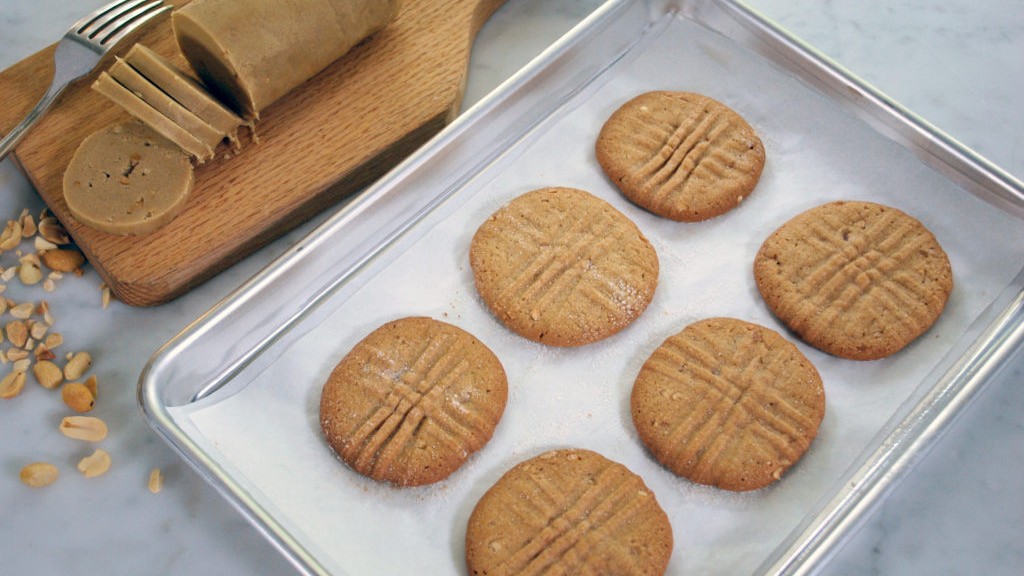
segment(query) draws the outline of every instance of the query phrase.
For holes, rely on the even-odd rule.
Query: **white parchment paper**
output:
[[[670,24],[652,29],[638,47],[429,216],[364,274],[365,284],[322,323],[298,328],[307,331],[246,387],[233,395],[172,409],[200,445],[228,469],[249,494],[334,572],[355,575],[463,573],[464,525],[479,496],[510,466],[550,448],[574,446],[596,450],[641,474],[670,516],[676,540],[670,574],[749,574],[831,490],[905,400],[910,397],[978,314],[1011,280],[1024,262],[1023,223],[971,196],[801,83],[726,39],[677,15]],[[893,205],[918,218],[934,232],[951,257],[957,284],[944,316],[922,338],[892,358],[873,362],[843,361],[797,343],[824,376],[828,409],[819,435],[806,456],[774,486],[752,493],[734,494],[692,484],[660,468],[639,443],[629,415],[628,396],[640,365],[662,340],[696,319],[730,315],[786,332],[765,308],[752,281],[751,262],[763,239],[795,213],[834,199],[870,200]],[[496,352],[511,381],[508,407],[492,441],[449,479],[422,489],[396,489],[359,477],[334,458],[321,438],[317,419],[320,388],[333,366],[359,339],[384,322],[407,315],[428,315],[468,329]],[[573,186],[601,196],[635,221],[656,246],[662,273],[653,303],[635,324],[613,338],[581,348],[557,349],[531,343],[505,330],[488,312],[475,293],[466,253],[474,230],[493,211],[520,194],[542,186]],[[769,158],[759,187],[737,210],[703,224],[682,224],[655,217],[629,204],[605,178],[594,158],[593,142],[604,120],[626,99],[652,89],[699,91],[740,112],[763,138]]]

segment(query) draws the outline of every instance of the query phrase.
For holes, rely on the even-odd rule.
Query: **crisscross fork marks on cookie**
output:
[[[545,294],[553,292],[549,287],[557,282],[560,278],[577,263],[585,247],[593,246],[594,250],[585,253],[598,257],[607,252],[609,247],[608,232],[614,227],[608,222],[580,218],[574,220],[570,226],[559,231],[559,234],[544,239],[540,249],[529,259],[524,262],[520,271],[500,294],[502,300],[507,300],[512,293],[525,300],[538,298],[537,292]],[[524,216],[524,220],[530,221]]]
[[[602,310],[608,311],[610,316],[618,316],[621,312],[619,302],[623,300],[616,292],[616,286],[605,272],[606,264],[601,261],[610,256],[617,237],[608,233],[615,228],[612,223],[606,223],[599,228],[588,234],[581,235],[575,244],[568,248],[569,259],[560,262],[549,281],[544,284],[542,292],[534,297],[531,313],[539,317],[547,314],[549,310],[574,297],[586,298]]]
[[[761,422],[771,431],[790,441],[800,437],[798,430],[814,427],[813,421],[788,399],[771,388],[774,377],[783,369],[781,356],[768,355],[769,363],[765,364],[759,360],[765,356],[763,350],[746,349],[741,355],[715,346],[710,340],[703,339],[700,346],[674,336],[653,354],[645,369],[654,369],[669,381],[681,387],[699,387],[701,394],[695,399],[691,388],[687,396],[692,399],[689,414],[667,433],[666,451],[662,459],[669,466],[695,469],[707,458],[705,467],[714,466],[717,458],[727,447],[725,442],[739,437],[750,422]],[[783,451],[775,457],[793,459],[793,455]],[[772,442],[778,449],[791,443]],[[726,368],[730,364],[735,364],[735,368]]]
[[[543,248],[533,254],[523,265],[512,281],[508,283],[496,299],[509,307],[514,307],[513,300],[532,303],[529,315],[535,320],[544,315],[546,308],[558,304],[576,293],[585,273],[600,269],[600,265],[580,266],[583,256],[592,263],[608,256],[617,238],[610,233],[615,229],[614,223],[605,220],[577,218],[556,236],[544,239]],[[604,308],[611,310],[616,309],[613,295],[609,293],[597,302]],[[532,222],[533,226],[540,228],[542,224]],[[532,221],[524,215],[522,219],[528,222]]]
[[[506,304],[513,299],[512,295],[525,291],[537,283],[537,278],[543,274],[545,270],[554,264],[556,254],[550,247],[558,244],[560,239],[573,233],[587,224],[580,219],[573,220],[568,228],[562,229],[559,235],[551,236],[548,223],[528,212],[519,212],[513,215],[507,214],[506,208],[499,212],[504,223],[514,222],[515,225],[504,228],[505,233],[501,240],[502,247],[506,249],[508,254],[522,254],[522,258],[507,257],[519,266],[511,275],[509,280],[497,295],[496,300]],[[515,252],[512,247],[520,247]],[[540,214],[544,218],[550,215]]]
[[[589,477],[591,481],[582,492],[567,495],[549,478],[538,475],[529,475],[535,489],[532,493],[542,495],[543,499],[530,499],[545,525],[522,548],[512,553],[502,564],[502,568],[511,573],[526,575],[546,574],[557,567],[560,572],[581,566],[605,539],[605,534],[614,535],[636,515],[643,503],[636,483],[610,465]],[[620,547],[613,546],[600,552],[620,556],[617,564],[624,567],[629,565],[628,552]]]
[[[678,170],[688,156],[701,140],[704,134],[710,131],[706,125],[713,123],[716,118],[702,111],[695,111],[679,121],[665,119],[659,122],[651,122],[637,127],[632,134],[634,150],[651,156],[644,164],[637,167],[631,177],[647,186],[654,186],[659,174],[670,174]],[[644,147],[645,136],[649,144]],[[657,180],[664,181],[668,177],[663,177]]]
[[[892,219],[888,217],[868,223],[860,231],[851,231],[850,228],[857,228],[862,224],[846,222],[835,215],[809,223],[810,234],[805,239],[814,257],[807,265],[811,270],[806,274],[807,288],[802,295],[818,300],[833,300],[835,291],[854,281],[863,270],[880,269],[886,265],[878,263],[888,256],[878,249],[880,240],[893,235]],[[895,236],[900,237],[899,231],[895,231]]]
[[[443,406],[436,398],[443,389],[445,383],[458,376],[467,366],[459,351],[452,345],[455,339],[447,335],[437,335],[428,340],[410,365],[391,385],[389,392],[379,407],[355,430],[346,448],[345,458],[354,460],[357,470],[371,470],[387,466],[400,454],[401,450],[422,428],[423,421],[428,418],[439,426],[460,444],[471,443],[472,432],[444,411]]]
[[[435,363],[445,356],[443,352],[438,355],[438,344],[445,339],[433,338],[425,342],[414,361],[397,372],[378,372],[381,381],[377,386],[382,389],[386,389],[387,393],[376,410],[356,428],[346,448],[345,459],[354,459],[358,470],[371,470],[376,464],[380,455],[381,448],[391,442],[412,411],[422,399],[421,388],[432,384],[424,380],[416,377],[416,367],[422,368],[426,359],[431,358]],[[375,357],[385,357],[385,351],[377,351]],[[417,409],[415,417],[422,418],[422,412]]]
[[[808,314],[805,319],[809,328],[820,330],[841,320],[844,314],[860,306],[877,306],[896,312],[891,316],[908,330],[927,322],[927,308],[921,305],[917,292],[898,280],[899,272],[907,269],[915,255],[928,240],[922,236],[909,235],[910,226],[890,212],[874,221],[864,230],[854,233],[846,231],[854,226],[835,217],[812,223],[808,244],[813,248],[818,260],[804,281],[797,283],[807,305],[825,310],[824,314]]]
[[[640,187],[649,193],[652,203],[662,205],[680,201],[680,197],[684,196],[691,192],[688,186],[692,178],[701,170],[706,170],[714,175],[722,164],[722,147],[727,145],[727,141],[721,141],[722,136],[727,135],[729,127],[728,120],[720,110],[701,109],[696,111],[696,125],[680,125],[662,150],[659,150],[648,164],[641,168],[638,174]],[[663,157],[665,162],[652,172],[651,168]],[[706,163],[709,158],[715,161]]]
[[[733,405],[728,407],[723,418],[723,424],[694,464],[694,471],[698,478],[714,474],[721,458],[733,458],[736,452],[735,448],[744,437],[757,436],[760,441],[756,444],[767,457],[768,462],[794,462],[807,447],[802,441],[805,431],[815,427],[816,423],[801,410],[774,389],[775,381],[787,368],[781,355],[770,355],[766,349],[753,350],[754,346],[747,346],[748,357],[735,361],[741,368],[738,374],[724,374],[723,378],[733,382],[749,382],[742,392]],[[767,364],[761,361],[767,356],[770,360]]]

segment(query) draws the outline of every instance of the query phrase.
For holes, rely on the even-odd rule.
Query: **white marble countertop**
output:
[[[289,574],[293,567],[252,527],[148,428],[136,404],[136,382],[144,363],[157,348],[311,228],[312,222],[280,239],[177,301],[152,309],[134,309],[116,302],[102,310],[98,275],[62,279],[52,294],[11,283],[6,295],[18,301],[47,299],[66,342],[62,350],[88,350],[94,357],[101,393],[95,414],[108,421],[112,434],[102,443],[115,462],[107,475],[85,480],[73,467],[87,451],[55,433],[64,410],[59,398],[31,383],[19,398],[0,401],[0,574]],[[754,6],[921,116],[1019,178],[1024,177],[1024,116],[1019,109],[1024,87],[1024,12],[1018,0],[749,0]],[[1017,574],[1024,561],[1024,388],[1020,384],[1024,363],[1019,359],[1010,364],[874,511],[825,569],[830,574]],[[599,0],[509,0],[479,35],[469,75],[466,104],[477,100],[598,6]],[[5,68],[56,40],[71,22],[106,0],[37,0],[32,3],[0,0],[0,67]],[[0,221],[15,218],[24,206],[37,213],[43,204],[11,162],[0,162]],[[19,468],[33,460],[48,460],[62,469],[61,479],[46,489],[28,489],[17,480]],[[166,475],[164,490],[155,496],[146,490],[148,472],[158,466]],[[11,266],[11,254],[0,255],[0,266]]]

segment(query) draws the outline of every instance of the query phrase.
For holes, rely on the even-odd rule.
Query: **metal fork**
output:
[[[159,15],[172,9],[160,0],[118,0],[100,8],[73,25],[57,44],[54,55],[55,73],[51,85],[40,101],[16,127],[0,141],[0,161],[6,156],[44,113],[49,109],[57,98],[69,85],[90,73],[108,52],[112,50],[120,41]]]

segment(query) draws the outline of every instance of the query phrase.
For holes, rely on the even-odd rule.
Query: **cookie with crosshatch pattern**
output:
[[[691,481],[733,491],[747,491],[762,488],[779,479],[810,447],[825,413],[825,394],[821,378],[815,366],[790,342],[771,329],[735,318],[713,318],[695,322],[665,340],[646,360],[636,378],[631,395],[632,418],[641,440],[653,456],[672,472]]]
[[[634,203],[657,215],[678,221],[695,222],[716,217],[736,207],[755,190],[765,164],[765,149],[757,134],[742,116],[727,106],[705,95],[688,92],[652,91],[636,96],[619,107],[604,123],[595,143],[597,160],[611,181]]]
[[[586,191],[563,187],[550,187],[527,192],[504,205],[480,225],[471,242],[469,258],[477,291],[494,315],[510,330],[530,340],[554,346],[578,346],[602,340],[624,329],[642,313],[651,301],[658,282],[659,264],[655,249],[634,223],[610,204]]]
[[[668,517],[642,479],[625,466],[589,450],[575,448],[549,451],[519,463],[506,472],[478,501],[467,523],[465,553],[469,574],[476,576],[563,574],[664,575],[671,555],[674,541]]]
[[[943,311],[953,288],[953,273],[948,257],[933,234],[919,221],[898,209],[877,203],[857,201],[836,201],[803,212],[782,225],[764,241],[754,260],[754,277],[759,291],[772,312],[805,342],[825,352],[848,359],[869,360],[887,357],[901,350],[931,327]]]
[[[489,441],[503,413],[507,400],[507,380],[503,366],[491,350],[469,333],[451,324],[425,317],[408,317],[386,323],[357,343],[332,371],[322,389],[319,415],[323,435],[334,452],[353,469],[367,477],[401,486],[415,486],[437,482],[447,477]]]

